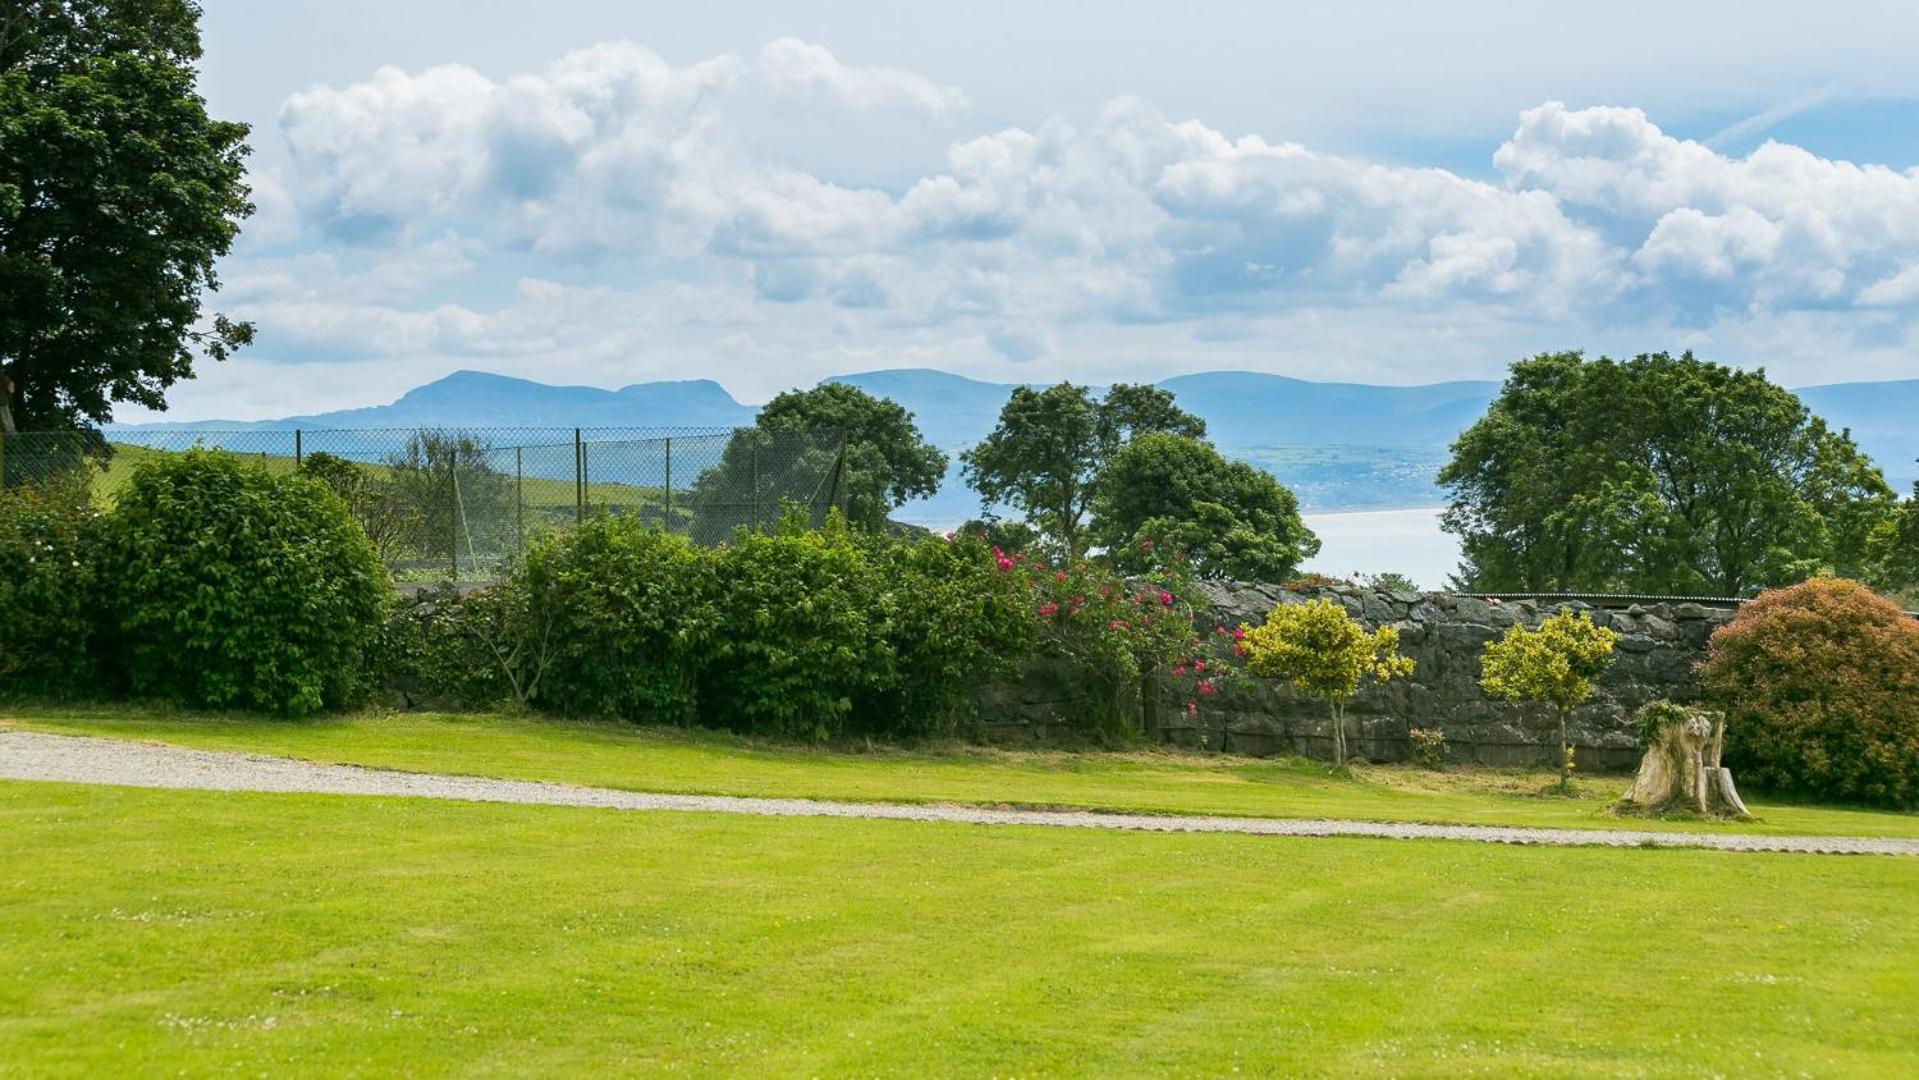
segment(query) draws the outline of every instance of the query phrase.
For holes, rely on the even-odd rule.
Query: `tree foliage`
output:
[[[1342,605],[1324,598],[1274,607],[1261,627],[1245,628],[1243,642],[1247,671],[1257,677],[1287,681],[1298,691],[1327,701],[1332,722],[1335,767],[1344,765],[1346,755],[1345,705],[1365,680],[1384,682],[1412,674],[1415,661],[1398,653],[1398,630],[1389,626],[1367,631]]]
[[[1875,583],[1893,594],[1911,598],[1912,602],[1919,603],[1919,483],[1915,483],[1913,494],[1901,504],[1897,513],[1881,524],[1869,542],[1869,563],[1873,566]]]
[[[1832,432],[1791,394],[1766,380],[1763,371],[1745,372],[1682,355],[1648,354],[1623,362],[1571,353],[1545,354],[1516,363],[1490,410],[1459,438],[1438,480],[1451,492],[1443,527],[1461,537],[1465,561],[1460,578],[1472,588],[1495,590],[1583,590],[1744,595],[1761,586],[1800,579],[1821,568],[1856,573],[1868,556],[1868,540],[1892,511],[1894,495],[1845,432]]]
[[[1561,763],[1560,786],[1569,785],[1572,757],[1567,731],[1572,710],[1591,695],[1594,680],[1611,665],[1618,634],[1609,628],[1596,626],[1586,614],[1563,610],[1546,619],[1537,629],[1517,623],[1499,640],[1486,643],[1481,660],[1481,687],[1491,696],[1509,700],[1539,702],[1552,706],[1557,720]]]
[[[417,544],[424,533],[422,508],[411,503],[389,473],[375,470],[330,453],[316,452],[306,455],[299,466],[302,472],[320,481],[341,498],[383,562],[392,562],[408,545]]]
[[[218,315],[202,320],[202,296],[219,288],[213,264],[230,249],[242,219],[252,211],[244,181],[245,125],[212,119],[196,90],[199,6],[189,0],[25,0],[0,13],[0,430],[64,428],[108,420],[117,401],[164,409],[166,388],[191,374],[196,352],[220,359],[252,338],[252,327]]]
[[[1919,622],[1857,583],[1838,579],[1814,579],[1787,588],[1765,592],[1714,633],[1702,674],[1707,691],[1728,713],[1726,760],[1746,779],[1761,786],[1836,799],[1911,809],[1919,805]]]
[[[945,471],[947,457],[923,439],[909,410],[849,384],[827,383],[810,389],[785,391],[764,406],[752,427],[739,430],[727,444],[720,462],[700,475],[686,503],[702,519],[695,522],[694,535],[709,541],[722,539],[742,523],[758,530],[778,523],[784,503],[828,498],[837,490],[837,505],[849,525],[865,533],[884,530],[889,513],[910,499],[935,494]]]
[[[377,482],[377,508],[382,516],[382,540],[394,550],[405,550],[433,560],[450,555],[473,566],[483,554],[505,550],[510,532],[516,527],[514,479],[496,467],[496,454],[488,443],[469,434],[453,431],[423,430],[410,435],[404,447],[386,460],[386,479]]]
[[[1070,556],[1084,551],[1083,525],[1098,490],[1100,472],[1115,453],[1131,439],[1155,433],[1204,438],[1205,421],[1176,407],[1172,392],[1146,385],[1115,384],[1097,401],[1088,389],[1067,382],[1044,389],[1016,387],[1001,412],[998,425],[984,440],[962,454],[964,473],[988,512],[998,505],[1011,505]]]
[[[1129,441],[1114,453],[1101,472],[1091,512],[1090,536],[1120,569],[1141,573],[1169,559],[1185,562],[1196,576],[1276,583],[1290,579],[1301,561],[1317,553],[1320,543],[1300,518],[1296,497],[1269,474],[1243,462],[1229,461],[1210,445],[1189,437],[1152,433]]]

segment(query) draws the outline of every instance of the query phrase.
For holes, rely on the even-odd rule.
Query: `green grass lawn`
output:
[[[0,1074],[540,1075],[677,1071],[701,1075],[1386,1074],[1407,1075],[1912,1075],[1919,1062],[1919,860],[1640,850],[1513,848],[1445,842],[1138,834],[466,804],[423,800],[162,791],[0,782]]]
[[[1582,779],[1578,799],[1542,794],[1553,782],[1549,774],[1459,770],[1436,774],[1406,767],[1363,768],[1352,778],[1332,777],[1322,765],[1296,759],[1263,761],[1239,757],[1167,753],[1010,752],[960,748],[936,752],[885,751],[861,753],[752,742],[725,735],[484,715],[372,713],[297,722],[229,716],[172,715],[111,706],[94,710],[0,709],[0,725],[57,732],[153,740],[203,748],[256,751],[314,760],[420,771],[555,781],[644,791],[886,801],[1037,805],[1147,812],[1338,818],[1584,828],[1617,828],[1919,837],[1919,815],[1776,803],[1748,796],[1760,821],[1740,824],[1619,818],[1608,812],[1628,780],[1618,776]]]

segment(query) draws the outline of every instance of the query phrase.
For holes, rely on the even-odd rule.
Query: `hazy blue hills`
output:
[[[1494,381],[1465,381],[1408,386],[1325,383],[1255,372],[1210,372],[1165,379],[1183,407],[1207,419],[1211,439],[1226,452],[1265,467],[1298,492],[1305,507],[1319,510],[1376,509],[1437,504],[1441,498],[1431,482],[1451,439],[1480,415],[1499,388]],[[248,430],[450,427],[607,428],[727,428],[751,423],[758,407],[739,402],[714,380],[639,383],[616,390],[558,385],[464,370],[414,389],[390,404],[268,421],[133,425],[118,430]],[[1798,391],[1810,407],[1834,425],[1848,428],[1903,492],[1919,474],[1919,379],[1817,386]],[[912,412],[928,439],[952,453],[988,433],[1012,387],[922,368],[849,374],[832,379],[896,401]],[[954,468],[944,491],[911,515],[930,524],[962,520],[978,509]]]
[[[390,404],[248,423],[216,420],[176,424],[128,425],[128,429],[241,430],[294,428],[335,429],[413,428],[422,426],[563,428],[582,427],[734,427],[752,423],[757,408],[737,402],[720,384],[711,380],[668,381],[634,384],[617,390],[580,386],[557,386],[519,378],[474,371],[460,371],[414,389]]]

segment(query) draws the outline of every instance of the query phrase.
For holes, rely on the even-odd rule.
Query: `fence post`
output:
[[[830,484],[826,507],[821,516],[821,525],[824,525],[826,517],[834,507],[838,506],[842,493],[847,444],[845,432],[843,428],[838,435],[838,444],[834,463],[832,467]]]
[[[458,553],[460,534],[460,524],[461,504],[457,473],[457,463],[449,462],[449,477],[451,490],[450,537],[450,561],[451,579],[456,585],[459,580],[459,560]]]
[[[584,446],[581,429],[575,428],[575,441],[576,523],[584,523],[585,502]]]
[[[524,551],[524,502],[523,487],[524,483],[523,460],[523,448],[515,446],[516,477],[516,553],[523,555]]]
[[[672,480],[672,437],[666,437],[664,441],[664,528],[669,534],[672,530],[673,493]]]
[[[760,524],[759,502],[760,470],[760,446],[757,433],[751,445],[750,492],[750,511],[753,531],[758,531]]]
[[[8,487],[7,460],[7,445],[9,436],[6,431],[0,429],[0,488]]]
[[[294,429],[294,458],[297,470],[303,465],[303,436],[302,429]]]

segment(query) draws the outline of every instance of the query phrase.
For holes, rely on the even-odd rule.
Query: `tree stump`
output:
[[[1642,722],[1649,731],[1648,745],[1634,781],[1622,798],[1622,806],[1637,812],[1656,813],[1683,810],[1709,817],[1747,818],[1751,815],[1737,792],[1730,771],[1720,764],[1725,720],[1718,714],[1656,701],[1642,713]]]

